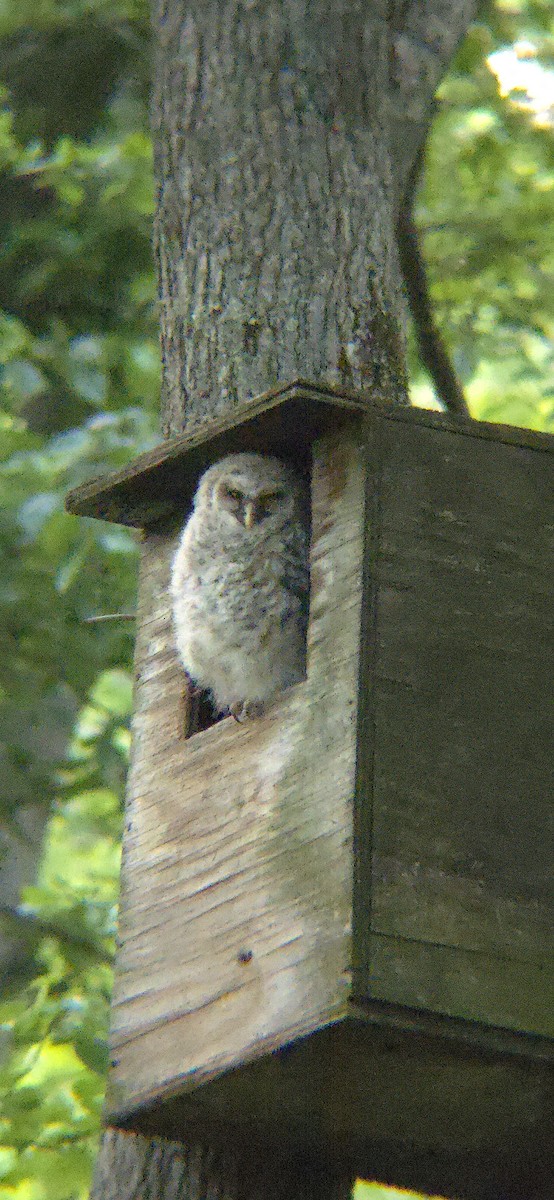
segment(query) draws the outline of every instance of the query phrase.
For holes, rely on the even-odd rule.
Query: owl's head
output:
[[[222,459],[207,470],[202,477],[195,497],[195,508],[223,523],[230,532],[245,532],[250,535],[265,534],[272,528],[281,527],[284,521],[300,516],[304,499],[304,490],[302,482],[292,469],[277,458],[254,453],[239,453]]]

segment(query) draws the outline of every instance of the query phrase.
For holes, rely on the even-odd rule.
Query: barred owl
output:
[[[277,693],[302,679],[304,674],[308,595],[308,509],[306,487],[296,472],[277,458],[249,452],[226,456],[203,473],[195,495],[193,510],[181,533],[172,568],[171,588],[177,648],[185,670],[198,688],[211,692],[217,712],[230,712],[240,719],[260,714]]]

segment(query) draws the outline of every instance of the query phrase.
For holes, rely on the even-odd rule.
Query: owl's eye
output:
[[[237,489],[225,485],[222,489],[223,495],[234,503],[239,504],[243,501],[243,496],[241,492]]]
[[[265,493],[258,498],[257,507],[260,519],[269,515],[276,510],[283,497],[283,493],[279,491],[269,493]]]

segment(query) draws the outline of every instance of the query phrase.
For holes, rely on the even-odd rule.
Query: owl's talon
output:
[[[246,721],[263,715],[265,710],[263,702],[259,701],[253,701],[251,702],[238,702],[230,707],[229,711],[237,723],[241,724]]]

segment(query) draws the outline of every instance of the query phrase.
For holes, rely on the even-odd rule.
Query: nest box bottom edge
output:
[[[352,1014],[265,1056],[230,1071],[191,1090],[153,1099],[132,1112],[108,1113],[109,1123],[124,1129],[183,1142],[203,1141],[225,1150],[232,1146],[253,1161],[313,1162],[320,1170],[341,1159],[353,1166],[354,1174],[402,1186],[477,1200],[484,1198],[517,1197],[518,1179],[528,1189],[538,1171],[554,1172],[554,1134],[548,1116],[554,1109],[554,1070],[540,1038],[531,1053],[528,1041],[504,1031],[481,1031],[470,1023],[438,1021],[434,1031],[416,1012],[402,1015],[391,1006],[369,1005],[352,1007]]]

